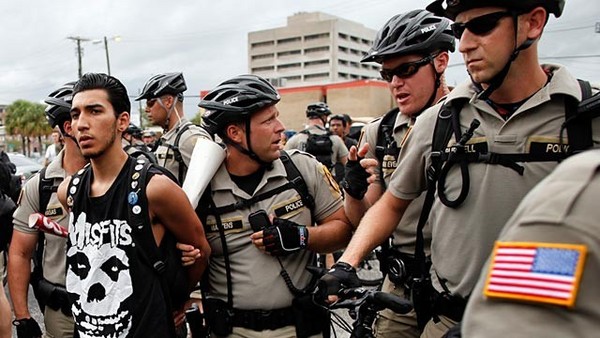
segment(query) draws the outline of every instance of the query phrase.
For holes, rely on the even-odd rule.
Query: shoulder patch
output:
[[[588,246],[556,243],[520,242],[497,242],[495,245],[487,278],[484,289],[484,295],[490,298],[524,301],[536,303],[553,304],[572,308],[575,304],[577,293],[580,283]]]

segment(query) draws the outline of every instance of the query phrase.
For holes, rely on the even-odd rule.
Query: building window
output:
[[[360,38],[352,36],[350,38],[352,42],[360,43]]]
[[[323,47],[319,47],[309,48],[305,49],[305,54],[320,52],[325,52],[329,51],[329,46],[325,46]]]
[[[305,62],[304,65],[306,67],[321,65],[326,64],[328,65],[329,64],[329,60],[319,60],[315,61]]]
[[[347,34],[339,33],[338,32],[338,36],[340,39],[347,40],[348,40],[348,36]]]
[[[301,54],[301,50],[293,50],[291,51],[286,51],[277,53],[277,56],[280,57],[292,55],[297,55]]]
[[[264,54],[254,55],[252,56],[252,60],[256,60],[263,59],[273,58],[274,57],[274,53],[267,53],[269,54]]]
[[[295,68],[299,68],[301,67],[301,63],[292,63],[290,64],[286,64],[278,65],[278,70],[289,69]]]
[[[283,44],[292,43],[294,42],[301,41],[301,37],[293,37],[289,38],[281,39],[277,40],[277,43],[278,45]]]
[[[304,75],[304,79],[307,80],[317,79],[322,78],[327,78],[329,77],[329,73],[328,72],[326,73],[322,73],[308,74]]]
[[[329,32],[325,32],[327,33],[322,33],[318,34],[308,35],[304,37],[305,41],[315,40],[316,39],[320,39],[329,38],[330,35]]]
[[[361,42],[366,45],[369,46],[371,46],[372,42],[366,39],[361,39]]]
[[[338,76],[339,78],[348,79],[348,76],[350,76],[346,73],[340,73],[342,72],[338,73]]]
[[[348,48],[340,46],[338,46],[338,50],[343,53],[348,53]]]
[[[301,80],[301,76],[299,75],[295,76],[290,76],[284,77],[286,80],[291,81],[299,81]]]
[[[274,45],[274,41],[271,40],[271,41],[258,42],[254,43],[251,44],[251,48],[258,48],[272,46]]]
[[[338,59],[338,64],[341,65],[346,66],[348,65],[348,61],[340,59]]]
[[[252,72],[257,72],[272,71],[274,70],[274,66],[266,66],[262,67],[258,67],[252,68]]]

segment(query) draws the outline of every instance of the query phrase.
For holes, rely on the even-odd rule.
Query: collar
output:
[[[67,175],[66,174],[65,170],[63,168],[64,150],[63,148],[57,155],[55,159],[47,166],[45,174],[46,178],[63,178]]]
[[[231,191],[235,194],[242,197],[246,198],[250,197],[244,192],[238,188],[236,184],[232,181],[226,168],[225,162],[223,162],[210,182],[212,191],[227,190]],[[261,179],[261,181],[255,190],[255,195],[260,192],[263,187],[267,184],[270,179],[281,177],[286,177],[286,171],[284,166],[280,159],[276,159],[273,163],[273,166],[271,170],[266,170]]]

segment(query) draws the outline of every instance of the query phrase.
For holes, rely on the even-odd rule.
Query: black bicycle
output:
[[[332,323],[339,326],[343,330],[350,333],[350,338],[369,338],[374,337],[372,327],[378,312],[385,309],[390,309],[395,312],[401,314],[405,314],[411,311],[413,307],[409,301],[392,294],[363,287],[341,290],[339,294],[340,300],[333,304],[329,305],[329,310],[338,309],[348,309],[351,317],[354,321],[352,325],[348,324],[344,319],[334,312],[332,312]]]

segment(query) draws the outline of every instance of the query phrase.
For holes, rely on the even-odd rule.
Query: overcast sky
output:
[[[112,75],[123,81],[131,95],[136,95],[150,75],[163,72],[183,71],[188,87],[185,110],[187,116],[195,115],[199,98],[194,96],[230,77],[247,72],[247,32],[285,26],[287,17],[301,11],[320,11],[358,22],[378,30],[392,15],[427,5],[431,1],[419,0],[198,0],[94,0],[22,0],[0,2],[0,51],[0,104],[9,104],[18,98],[38,102],[61,84],[76,79],[78,70],[76,48],[76,43],[66,37],[75,36],[96,40],[106,37],[121,36],[120,42],[109,40],[108,45]],[[541,61],[565,64],[578,77],[600,82],[600,33],[595,33],[595,24],[600,21],[600,0],[567,0],[565,12],[559,20],[552,17],[541,42]],[[104,43],[83,42],[83,72],[107,72]],[[447,71],[448,83],[452,85],[463,81],[466,75],[461,56],[455,53],[451,58],[452,67]]]

